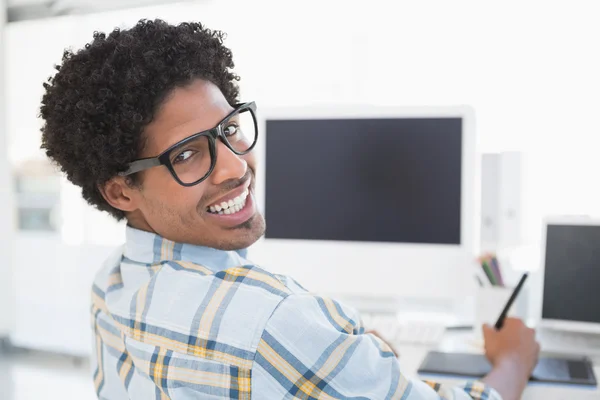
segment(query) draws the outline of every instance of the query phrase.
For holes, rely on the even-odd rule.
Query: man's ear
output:
[[[132,196],[134,190],[137,190],[129,184],[125,177],[116,176],[112,178],[102,185],[98,185],[98,189],[106,201],[114,208],[127,212],[135,211],[138,207],[136,199],[136,196]]]

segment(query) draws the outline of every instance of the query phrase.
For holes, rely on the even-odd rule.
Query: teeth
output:
[[[231,214],[239,211],[243,209],[246,203],[247,197],[249,193],[248,188],[245,191],[235,198],[225,202],[208,207],[208,211],[213,213],[224,214]],[[225,212],[229,209],[229,213]]]
[[[229,215],[234,214],[242,210],[245,206],[246,201],[244,200],[242,204],[235,204],[235,205],[224,210],[219,212],[219,214],[224,214]]]

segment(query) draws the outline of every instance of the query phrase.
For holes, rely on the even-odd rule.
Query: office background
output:
[[[269,0],[193,1],[138,7],[142,1],[117,2],[57,1],[52,12],[72,14],[8,22],[2,28],[2,132],[0,139],[0,247],[4,260],[0,267],[0,336],[10,326],[13,341],[23,347],[85,356],[87,345],[89,283],[105,255],[124,239],[123,227],[84,204],[78,191],[47,165],[39,146],[41,121],[37,117],[43,81],[50,76],[65,47],[79,48],[91,39],[93,30],[109,31],[116,26],[129,27],[141,18],[161,18],[171,22],[197,20],[228,33],[226,44],[232,49],[244,100],[255,100],[260,107],[305,106],[422,106],[471,105],[476,111],[478,152],[483,153],[517,151],[523,154],[521,236],[518,244],[503,249],[522,269],[536,269],[539,263],[542,222],[546,215],[567,214],[600,215],[600,187],[596,184],[600,161],[597,154],[600,100],[600,58],[595,50],[600,31],[597,21],[600,11],[594,1],[551,2],[547,1],[506,1],[499,3],[476,1],[322,1],[308,0],[300,4]],[[36,0],[4,0],[2,10],[24,10]],[[344,280],[331,282],[331,292],[343,291]],[[19,18],[19,13],[7,13],[10,18]],[[420,287],[425,296],[432,288]]]

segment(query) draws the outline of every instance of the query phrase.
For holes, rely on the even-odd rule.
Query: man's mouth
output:
[[[207,207],[207,210],[209,213],[222,215],[223,214],[227,215],[234,214],[240,211],[245,208],[247,197],[249,194],[249,190],[247,187],[241,194],[231,199]]]

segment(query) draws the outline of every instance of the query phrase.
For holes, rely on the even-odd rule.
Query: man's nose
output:
[[[231,179],[240,179],[247,173],[247,165],[246,161],[236,154],[231,151],[221,140],[217,139],[216,143],[217,153],[217,158],[214,170],[211,175],[212,180],[214,184],[219,184]]]

